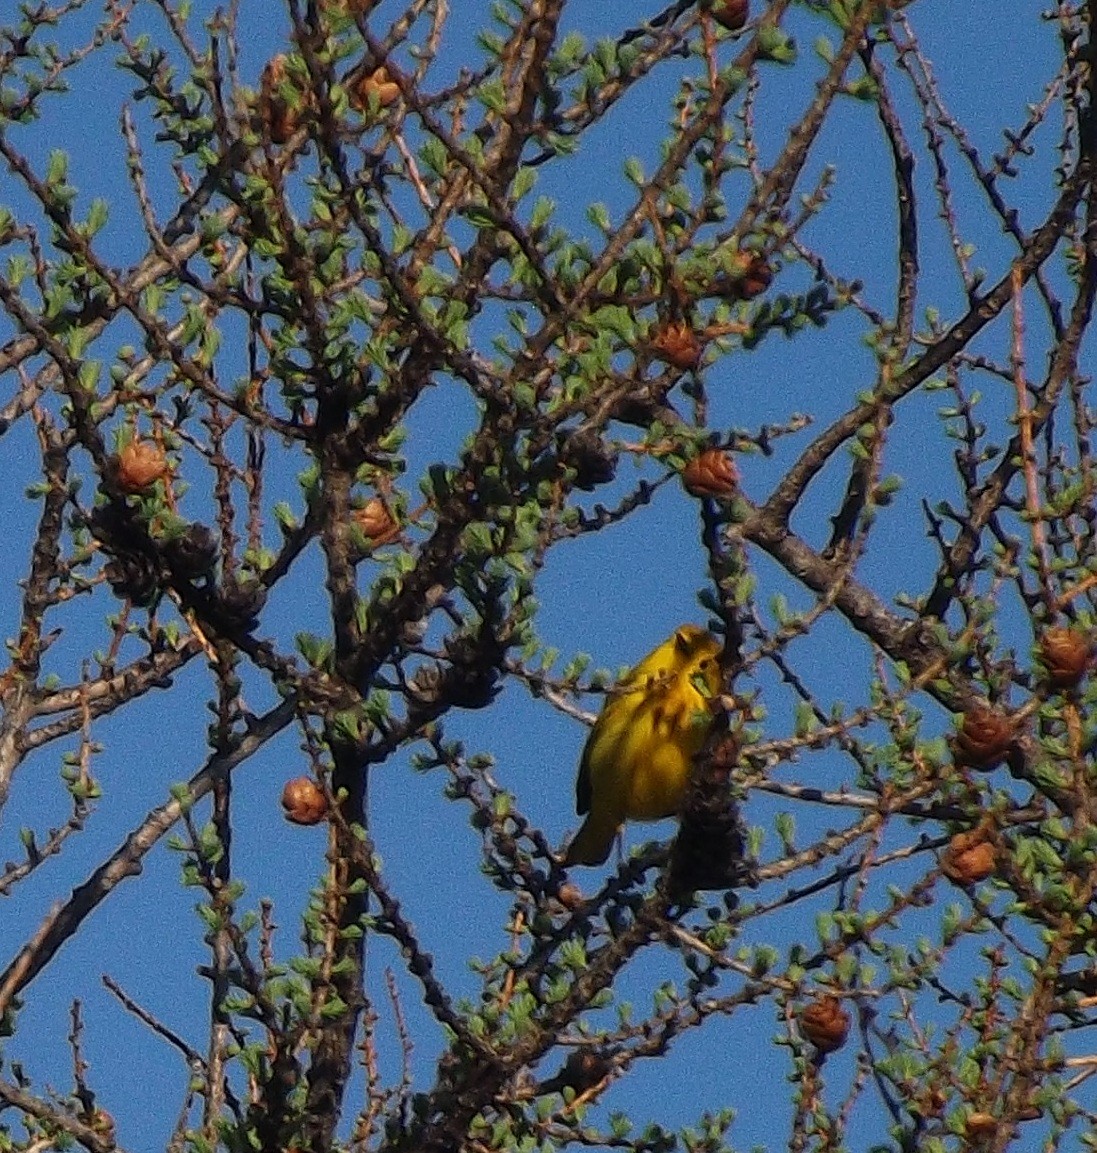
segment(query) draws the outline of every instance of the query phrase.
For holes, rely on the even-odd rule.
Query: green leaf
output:
[[[46,181],[47,185],[57,185],[66,181],[68,174],[68,158],[66,153],[60,150],[54,150],[50,155],[47,172]]]
[[[537,172],[533,167],[523,166],[517,172],[511,186],[511,196],[514,201],[521,200],[535,186],[537,179]]]
[[[496,215],[484,206],[471,205],[464,208],[463,214],[476,228],[495,228],[498,224]]]
[[[608,234],[612,231],[612,226],[608,209],[604,203],[596,202],[588,206],[587,213],[588,219],[601,231]]]
[[[109,216],[109,205],[107,201],[101,198],[95,198],[91,205],[86,223],[87,232],[89,236],[98,232],[107,223]]]

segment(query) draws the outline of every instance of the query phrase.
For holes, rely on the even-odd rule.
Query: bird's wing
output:
[[[592,786],[590,764],[590,752],[593,733],[584,747],[579,767],[576,783],[576,812],[580,815],[588,813],[590,809],[592,797]]]
[[[609,696],[587,739],[581,758],[576,784],[576,811],[580,816],[590,811],[594,789],[594,762],[598,763],[599,789],[600,796],[607,788],[612,792],[614,783],[619,774],[618,749],[626,731],[625,725],[636,704],[636,698],[631,691],[620,695]]]

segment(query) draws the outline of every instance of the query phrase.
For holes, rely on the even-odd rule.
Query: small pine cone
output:
[[[283,790],[281,800],[284,816],[289,822],[305,826],[316,825],[326,818],[328,810],[327,800],[322,789],[310,776],[300,776],[287,782]]]
[[[302,94],[296,103],[290,103],[280,90],[287,77],[287,55],[280,53],[270,60],[263,70],[260,83],[260,116],[272,142],[281,146],[303,125],[309,110],[309,102],[306,95]]]
[[[158,480],[167,478],[170,474],[168,460],[160,446],[151,441],[135,439],[126,444],[112,460],[113,478],[119,489],[128,494],[147,493]]]
[[[742,28],[749,18],[749,0],[715,0],[710,11],[713,18],[724,27],[732,31],[736,31]]]
[[[117,598],[130,600],[136,607],[147,608],[153,605],[162,593],[157,570],[149,559],[138,554],[125,553],[112,558],[104,567],[104,576]]]
[[[378,547],[391,542],[399,536],[400,528],[385,502],[380,497],[373,497],[363,506],[352,511],[352,520],[366,538],[371,547]]]
[[[587,430],[568,435],[562,435],[558,442],[559,459],[567,466],[575,469],[575,487],[588,492],[612,480],[615,476],[618,459],[618,453],[603,441],[599,435],[591,430]]]
[[[717,274],[708,287],[706,295],[716,295],[731,301],[747,300],[755,298],[765,292],[773,280],[773,273],[766,261],[765,257],[760,254],[748,251],[741,251],[731,263],[730,268]]]
[[[742,274],[736,279],[739,285],[741,298],[752,299],[765,291],[771,283],[773,278],[773,273],[766,262],[764,257],[756,253],[744,253],[745,265]]]
[[[267,600],[268,590],[260,581],[252,579],[242,579],[234,575],[225,578],[218,592],[218,599],[221,610],[233,628],[246,633],[251,633],[258,627],[260,614]]]
[[[370,108],[370,97],[374,95],[381,110],[390,106],[401,96],[400,87],[391,77],[386,67],[381,66],[355,83],[350,90],[350,102],[359,112],[368,113]]]
[[[940,865],[943,873],[958,885],[964,887],[981,882],[995,873],[997,861],[997,849],[988,830],[980,827],[953,836],[940,859]]]
[[[445,679],[444,696],[447,701],[458,708],[479,709],[489,706],[501,690],[498,668],[490,651],[480,651],[471,637],[448,638],[444,646],[446,656],[453,664]]]
[[[562,883],[556,893],[557,899],[563,907],[569,911],[575,911],[583,906],[585,899],[579,887],[571,882]]]
[[[682,371],[694,369],[700,361],[703,351],[703,345],[691,327],[684,321],[669,321],[659,327],[650,342],[650,349],[657,358]]]
[[[436,664],[424,664],[415,670],[409,686],[414,697],[421,704],[431,706],[438,704],[443,698],[443,674],[441,668]]]
[[[1090,634],[1076,627],[1052,627],[1044,631],[1039,640],[1038,649],[1039,658],[1044,667],[1048,681],[1054,689],[1069,689],[1077,687],[1090,667],[1093,656],[1093,644]]]
[[[820,1053],[827,1054],[839,1049],[846,1041],[851,1023],[850,1015],[844,1011],[838,998],[828,995],[816,999],[802,1010],[799,1018],[800,1030],[804,1037],[811,1042]]]
[[[498,682],[498,672],[493,668],[469,669],[454,669],[455,676],[450,679],[446,693],[446,700],[455,707],[474,710],[488,707],[503,689]]]
[[[685,466],[681,473],[683,485],[689,494],[698,498],[707,497],[718,499],[726,499],[734,495],[738,489],[739,474],[733,459],[725,453],[716,449],[709,449],[704,451]]]
[[[193,580],[210,575],[216,566],[219,554],[217,537],[211,529],[201,524],[192,524],[187,526],[181,535],[164,541],[163,554],[169,565],[173,576],[181,580]]]
[[[962,722],[953,742],[955,760],[958,764],[978,769],[991,770],[1004,759],[1014,747],[1017,734],[1015,723],[1011,717],[997,710],[977,703],[964,713]]]
[[[610,1074],[612,1067],[610,1061],[602,1054],[581,1048],[569,1055],[562,1069],[562,1077],[565,1084],[577,1092],[582,1092],[597,1084]]]

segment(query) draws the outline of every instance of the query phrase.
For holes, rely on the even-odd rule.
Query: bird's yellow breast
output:
[[[626,820],[655,820],[675,815],[681,807],[690,777],[692,758],[700,749],[713,720],[708,699],[720,690],[719,640],[698,626],[684,625],[669,639],[647,656],[624,678],[608,698],[584,748],[577,784],[577,811],[589,815],[568,850],[567,863],[598,864],[606,859],[619,826]]]
[[[593,733],[586,756],[594,801],[614,808],[619,819],[654,820],[673,815],[679,809],[689,778],[691,760],[703,743],[710,721],[707,701],[692,680],[698,676],[712,693],[718,687],[718,670],[714,659],[716,642],[706,634],[699,651],[674,660],[667,657],[657,664],[650,657],[629,675],[607,703]]]
[[[639,820],[654,820],[674,815],[680,808],[689,779],[692,759],[703,743],[708,726],[708,712],[705,700],[688,682],[675,677],[656,689],[649,689],[643,704],[636,709],[618,753],[622,774],[626,782],[623,818]]]

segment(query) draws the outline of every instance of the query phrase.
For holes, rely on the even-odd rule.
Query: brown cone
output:
[[[279,145],[284,144],[305,121],[308,111],[308,100],[304,95],[298,104],[291,104],[282,93],[281,88],[287,76],[287,56],[279,53],[269,61],[262,73],[260,85],[260,114],[272,142]]]
[[[737,490],[739,475],[734,462],[726,453],[716,449],[707,449],[687,464],[683,469],[681,474],[683,485],[689,494],[698,498],[707,497],[721,499],[733,496]]]
[[[322,789],[310,776],[300,776],[287,782],[283,790],[281,802],[285,818],[292,823],[305,826],[317,825],[327,817],[327,801]]]
[[[691,327],[684,321],[669,321],[659,327],[649,343],[654,356],[683,371],[695,368],[700,361],[703,351],[703,345]]]
[[[716,0],[710,11],[713,19],[726,28],[732,31],[736,31],[743,27],[749,18],[749,0]]]
[[[1038,649],[1040,660],[1044,667],[1048,681],[1055,689],[1067,689],[1077,687],[1089,669],[1093,655],[1093,644],[1089,633],[1075,627],[1051,627],[1044,631],[1039,640]]]
[[[375,547],[389,543],[399,535],[399,526],[385,502],[381,498],[373,497],[361,508],[353,510],[352,519],[371,545]]]
[[[161,448],[153,442],[144,440],[133,440],[122,448],[113,460],[115,482],[125,493],[136,494],[146,492],[161,478],[166,478],[169,472],[167,457]]]
[[[954,751],[956,763],[978,769],[991,769],[1003,760],[1014,746],[1017,734],[1016,725],[1011,717],[993,708],[976,703],[964,713],[960,728],[954,738]]]
[[[829,995],[817,998],[800,1012],[800,1030],[804,1037],[812,1043],[820,1053],[827,1054],[840,1048],[845,1042],[849,1032],[851,1021],[849,1014],[843,1009],[838,998]]]
[[[383,109],[392,105],[402,95],[399,86],[391,77],[387,69],[381,66],[357,82],[351,90],[351,102],[359,111],[364,113],[369,111],[371,95],[376,95],[379,107]]]
[[[988,830],[981,827],[954,835],[940,858],[942,872],[951,880],[963,887],[981,882],[995,873],[997,861],[997,850]]]

